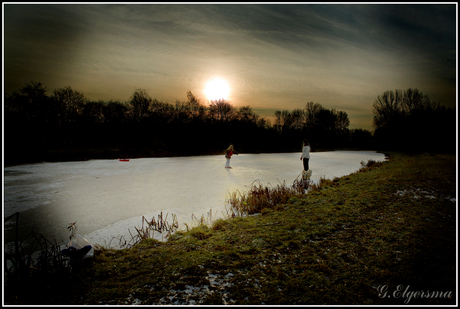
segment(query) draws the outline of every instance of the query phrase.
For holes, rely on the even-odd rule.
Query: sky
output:
[[[228,95],[224,98],[236,107],[250,105],[258,115],[272,119],[276,110],[303,109],[308,102],[320,103],[324,108],[347,112],[350,120],[350,129],[360,128],[372,131],[372,105],[378,96],[389,90],[416,88],[432,99],[448,107],[457,107],[457,4],[453,2],[429,4],[400,4],[396,3],[364,4],[314,4],[300,3],[260,4],[138,3],[42,4],[3,3],[3,93],[10,93],[23,87],[31,81],[44,83],[50,96],[57,89],[69,86],[82,93],[90,100],[116,101],[127,102],[137,88],[145,89],[151,97],[164,102],[186,101],[189,90],[207,104],[206,83],[216,78],[226,82]]]

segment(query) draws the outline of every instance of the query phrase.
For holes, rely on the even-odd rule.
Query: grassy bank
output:
[[[215,221],[211,226],[200,225],[186,232],[176,232],[166,243],[148,239],[129,249],[97,251],[94,258],[89,259],[66,276],[32,276],[20,285],[9,284],[5,291],[5,304],[204,304],[266,305],[375,304],[444,305],[456,303],[456,155],[409,155],[392,153],[388,162],[363,168],[359,172],[329,181],[323,181],[320,187],[303,196],[293,196],[278,203],[267,203],[257,215]]]

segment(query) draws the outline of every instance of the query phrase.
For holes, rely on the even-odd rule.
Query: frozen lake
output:
[[[288,186],[299,176],[303,168],[299,153],[265,154],[242,154],[233,156],[231,160],[232,169],[225,169],[225,160],[224,155],[187,157],[131,159],[128,163],[115,160],[94,160],[75,162],[42,163],[9,167],[4,168],[4,202],[3,206],[4,218],[20,211],[19,220],[20,239],[36,231],[49,239],[68,240],[69,233],[67,229],[69,223],[77,221],[77,233],[82,235],[92,243],[106,246],[111,242],[111,247],[117,247],[119,242],[111,239],[129,236],[129,231],[135,232],[134,227],[140,227],[143,215],[149,220],[153,217],[157,218],[162,210],[164,218],[168,213],[167,221],[171,223],[172,214],[176,215],[180,229],[185,229],[184,223],[193,226],[192,214],[197,218],[207,215],[212,210],[212,219],[226,218],[225,202],[229,192],[239,191],[243,193],[252,182],[258,180],[264,185],[270,184],[274,186],[285,181]],[[359,170],[361,161],[385,161],[384,154],[368,151],[311,152],[310,167],[313,172],[312,179],[341,177]],[[15,220],[11,220],[4,224],[4,243],[11,243],[14,239]]]

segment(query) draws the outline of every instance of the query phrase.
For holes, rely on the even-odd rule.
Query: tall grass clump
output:
[[[310,180],[306,180],[299,176],[296,178],[291,186],[287,186],[285,181],[275,186],[263,186],[259,180],[254,181],[248,188],[246,192],[241,192],[238,190],[229,194],[229,196],[226,200],[226,205],[231,206],[227,211],[231,217],[238,217],[260,213],[265,209],[270,209],[274,208],[278,205],[287,203],[290,199],[295,197],[300,198],[310,190],[314,190],[320,187],[323,181],[322,177],[317,185]]]
[[[177,220],[176,215],[172,214],[172,223],[167,222],[168,214],[166,214],[166,217],[163,217],[163,212],[161,211],[156,221],[154,216],[150,221],[144,216],[142,216],[142,223],[141,227],[135,227],[136,233],[132,234],[130,230],[127,231],[130,233],[130,238],[126,238],[122,236],[118,239],[120,248],[129,248],[133,247],[141,242],[146,239],[155,239],[156,235],[160,235],[162,240],[170,236],[178,229],[179,225]],[[114,237],[109,244],[109,248],[112,241],[118,238]]]
[[[43,235],[40,234],[36,235],[32,235],[21,242],[17,248],[13,252],[9,251],[5,251],[5,280],[9,282],[28,281],[31,276],[39,274],[46,275],[60,273],[70,273],[72,268],[67,257],[61,255],[62,246],[58,244],[56,240],[53,241],[46,239]]]
[[[50,240],[39,234],[33,234],[20,241],[15,239],[15,245],[13,249],[9,248],[4,251],[4,286],[9,288],[9,291],[16,297],[24,296],[28,294],[35,298],[39,302],[40,295],[36,295],[37,287],[49,287],[59,283],[63,283],[61,287],[65,286],[65,282],[75,268],[79,266],[72,262],[70,258],[61,254],[64,244],[59,244],[56,239]]]

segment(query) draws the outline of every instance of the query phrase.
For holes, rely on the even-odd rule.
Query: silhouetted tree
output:
[[[171,104],[164,102],[158,101],[157,99],[153,99],[151,104],[150,106],[150,110],[153,117],[154,118],[158,121],[163,122],[167,122],[171,120],[173,118],[175,109]]]
[[[305,107],[304,110],[305,123],[305,127],[309,129],[316,127],[318,119],[318,114],[323,108],[321,104],[312,102],[308,102]]]
[[[423,110],[427,108],[431,105],[431,101],[428,96],[425,95],[417,89],[410,88],[404,91],[401,105],[401,109],[404,114],[409,115],[418,110]]]
[[[294,120],[293,116],[290,111],[286,110],[282,110],[281,113],[281,127],[284,132],[288,131],[290,129],[294,122]]]
[[[46,94],[46,87],[40,82],[30,82],[18,91],[14,92],[10,95],[6,95],[5,102],[5,111],[16,112],[23,113],[23,115],[28,121],[32,121],[35,119],[46,119],[50,110],[48,108],[49,103],[49,99]]]
[[[53,100],[56,105],[58,113],[59,118],[62,124],[63,122],[67,123],[77,121],[77,118],[82,114],[85,103],[86,104],[87,100],[83,93],[74,90],[69,86],[63,88],[55,89],[54,92]]]
[[[293,121],[292,125],[295,130],[302,130],[305,124],[305,114],[304,110],[300,109],[295,109],[292,111],[292,115]]]
[[[104,112],[105,106],[106,104],[102,101],[101,100],[96,102],[92,101],[87,102],[84,106],[82,114],[83,120],[84,122],[89,123],[103,123],[105,119]]]
[[[190,91],[187,92],[188,105],[191,111],[192,118],[203,118],[205,114],[206,110],[205,106],[202,104],[201,99],[198,98]]]
[[[150,104],[152,103],[152,99],[148,94],[146,90],[144,89],[137,88],[134,92],[132,96],[130,98],[129,103],[131,106],[131,116],[135,119],[139,120],[144,117],[148,116]]]
[[[226,121],[230,119],[233,115],[234,111],[234,109],[230,102],[224,99],[219,99],[217,100],[211,100],[211,102],[209,106],[211,118],[213,118],[217,119],[221,121]]]
[[[383,93],[383,95],[377,97],[373,104],[373,125],[375,129],[375,136],[377,139],[377,145],[384,148],[393,147],[399,148],[401,143],[401,137],[403,114],[401,109],[403,98],[403,92],[399,89],[394,91],[387,91]]]
[[[378,96],[373,105],[373,114],[374,112],[373,125],[377,128],[391,128],[396,127],[401,119],[402,114],[401,109],[403,98],[402,91],[400,90],[388,91],[384,92],[382,96]]]
[[[339,112],[335,112],[335,130],[338,132],[343,133],[343,132],[347,133],[348,128],[350,124],[350,121],[346,112],[342,111],[337,111]]]
[[[335,116],[333,111],[323,108],[318,112],[316,121],[316,125],[313,132],[315,133],[313,137],[316,141],[319,144],[323,147],[328,148],[335,147],[335,141],[334,137],[335,129]]]
[[[41,158],[44,140],[48,135],[51,126],[52,112],[50,101],[46,94],[46,87],[40,82],[30,82],[18,91],[5,95],[4,114],[4,153],[5,163],[22,163],[27,160],[28,156],[34,154],[37,158]]]
[[[248,104],[247,106],[243,106],[239,108],[238,107],[237,114],[238,116],[241,121],[246,122],[256,123],[259,117],[258,115],[254,113],[252,107],[251,108]]]
[[[350,130],[350,147],[354,148],[363,149],[373,149],[374,146],[373,141],[373,137],[372,133],[368,130],[362,129],[354,129]]]
[[[106,104],[101,107],[103,108],[102,112],[104,116],[105,123],[119,125],[126,121],[127,115],[129,109],[128,105],[119,101],[115,101],[111,100]]]
[[[263,129],[267,129],[267,130],[271,128],[271,126],[270,121],[263,117],[258,117],[257,120],[257,126]]]
[[[277,131],[282,131],[282,127],[281,112],[280,110],[276,110],[274,114],[275,116],[275,121],[274,126]]]
[[[406,90],[385,91],[382,96],[378,96],[373,105],[373,124],[375,129],[374,133],[374,137],[378,147],[390,149],[397,149],[409,151],[422,151],[435,148],[445,148],[444,137],[449,136],[447,145],[453,144],[452,132],[454,131],[453,118],[447,115],[455,113],[453,109],[447,109],[441,106],[438,102],[434,102],[427,96],[417,89],[410,88]]]
[[[335,147],[346,147],[349,143],[349,130],[348,128],[350,123],[347,112],[341,111],[337,111],[333,108],[334,121],[334,125],[335,125],[333,134],[334,136],[334,143]]]
[[[291,112],[287,110],[279,110],[275,111],[275,123],[274,128],[282,134],[283,139],[290,139],[286,142],[292,143],[296,139],[302,139],[308,137],[313,147],[318,148],[327,148],[342,147],[346,146],[349,141],[349,134],[348,127],[350,122],[347,113],[342,111],[331,110],[324,108],[318,103],[308,102],[304,109],[295,109]]]

